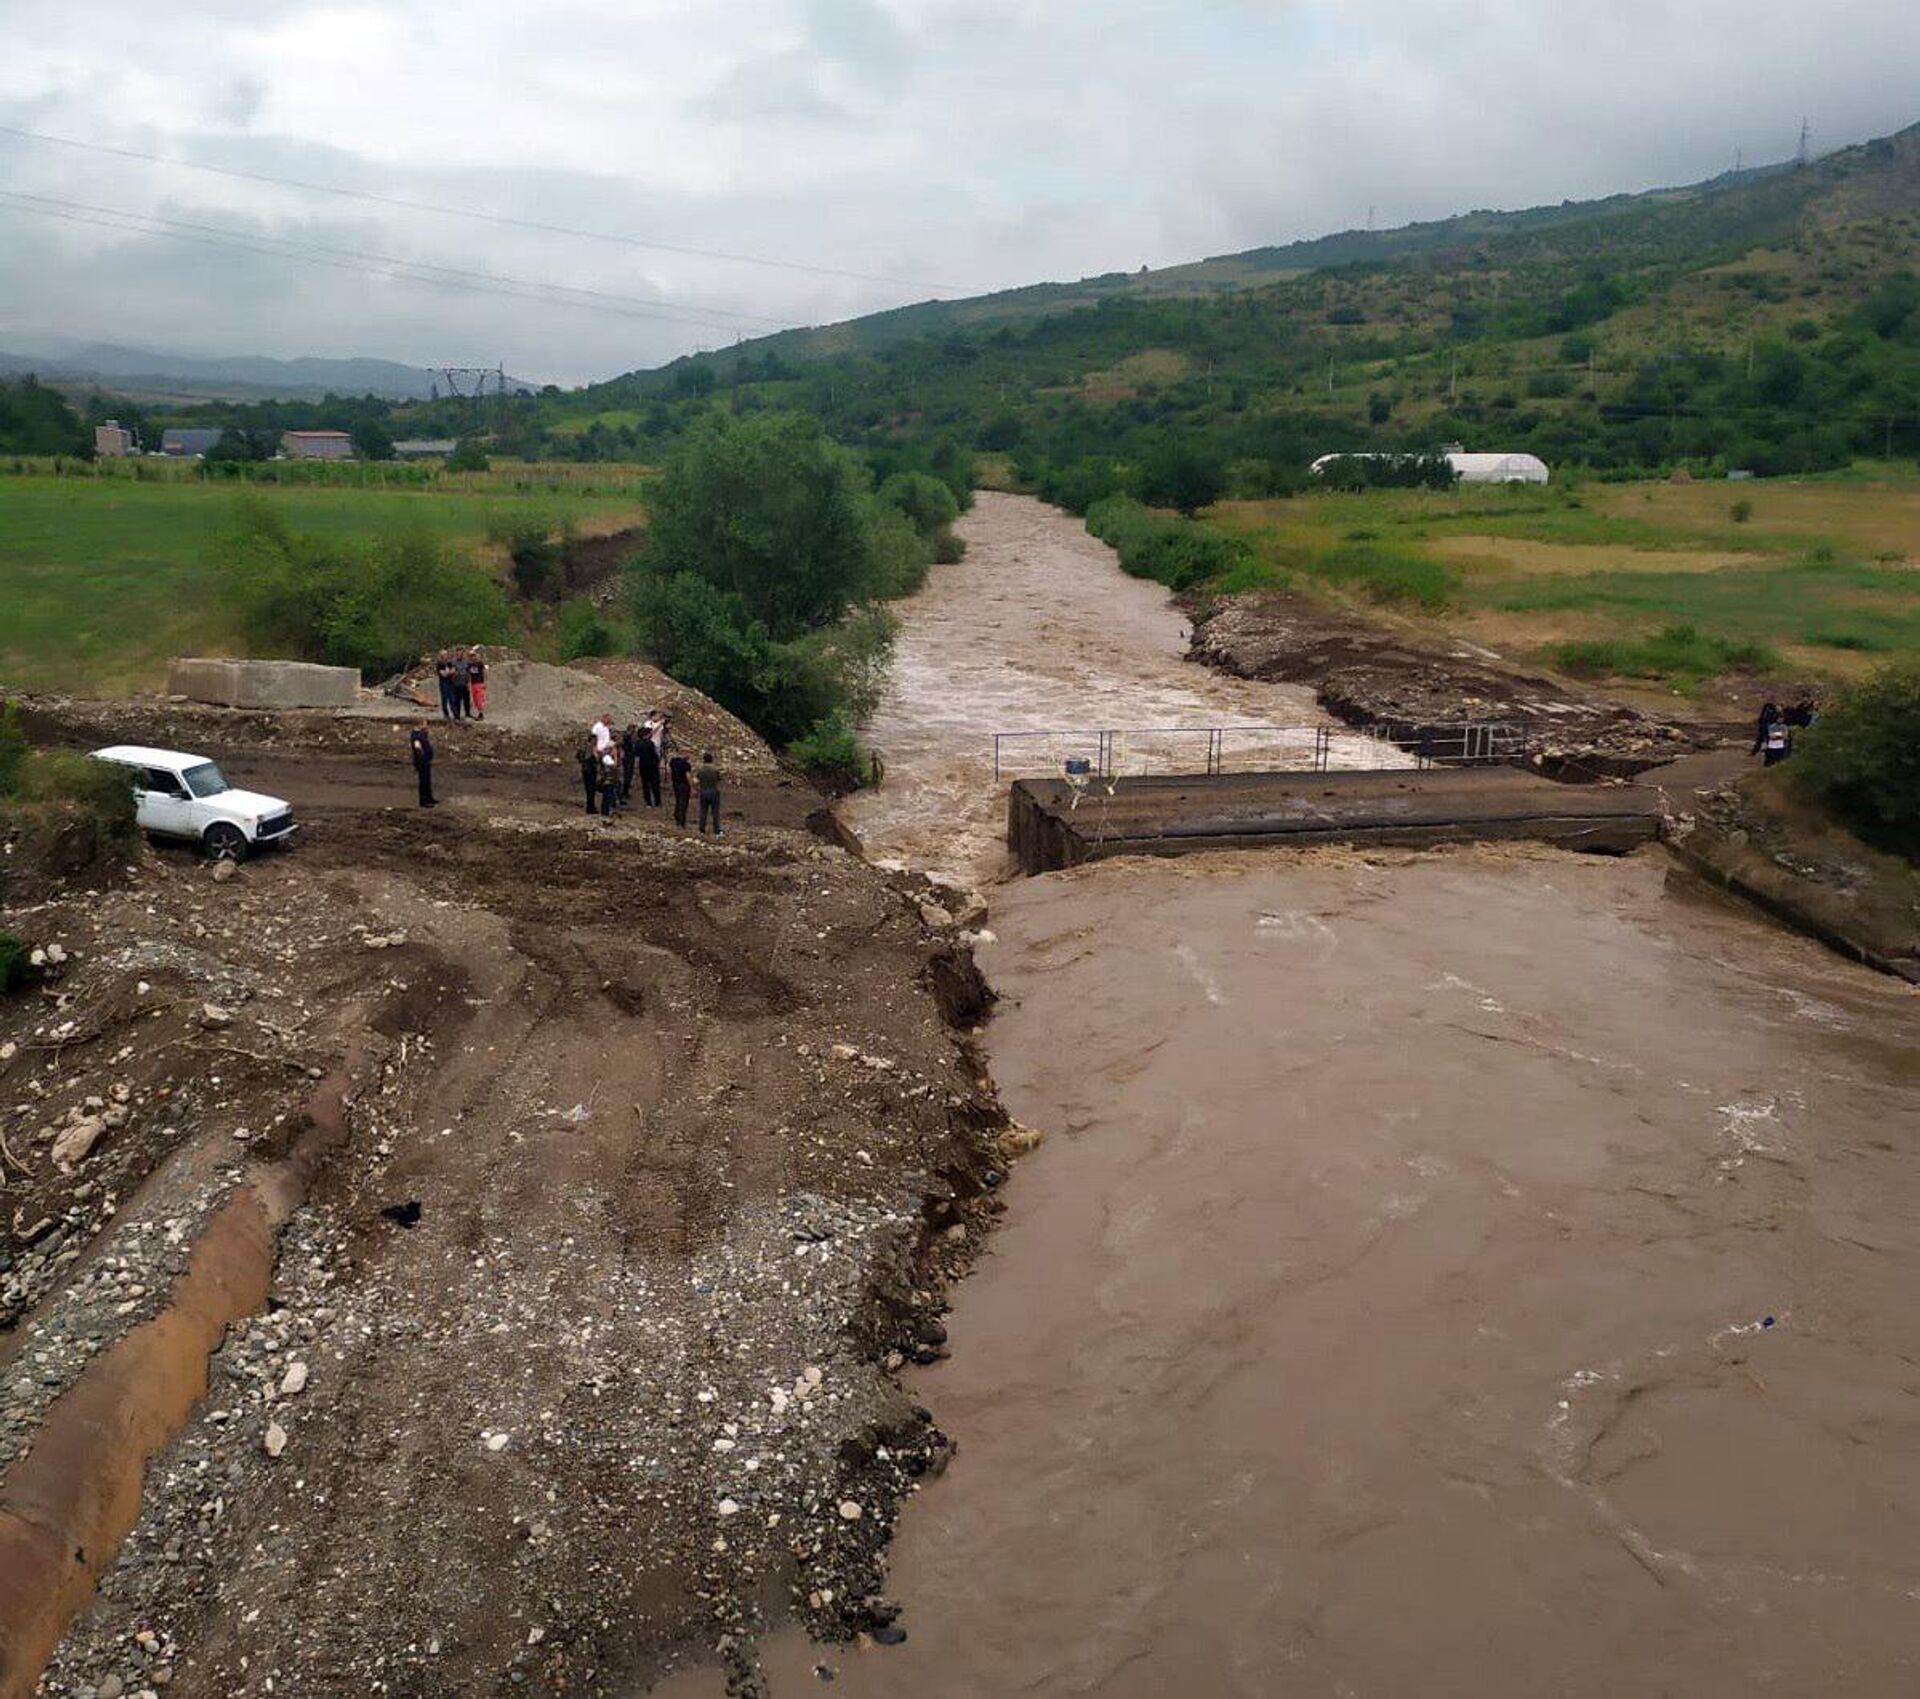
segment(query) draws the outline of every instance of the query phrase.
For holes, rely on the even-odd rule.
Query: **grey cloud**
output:
[[[268,93],[268,86],[264,79],[243,76],[231,79],[215,91],[207,106],[206,117],[213,123],[243,128],[251,124],[259,114]]]
[[[833,60],[870,76],[896,73],[910,60],[909,38],[894,17],[876,0],[807,0],[805,11],[807,38],[814,52],[822,58]]]
[[[736,125],[754,124],[852,126],[858,121],[851,109],[827,96],[822,89],[815,58],[797,50],[752,59],[734,68],[705,94],[689,103],[688,111],[698,119]]]
[[[1905,0],[1698,0],[1684,10],[1658,0],[1375,0],[1118,0],[1046,7],[1016,0],[767,0],[753,8],[613,7],[600,0],[467,0],[455,23],[424,0],[371,0],[345,11],[393,26],[318,70],[303,56],[334,16],[296,2],[268,14],[234,0],[166,12],[141,0],[97,0],[87,8],[17,8],[0,77],[0,120],[209,163],[677,244],[984,288],[1166,263],[1357,225],[1374,205],[1380,224],[1687,180],[1790,151],[1804,110],[1822,146],[1839,146],[1919,119],[1920,8]],[[10,326],[202,350],[505,362],[528,375],[586,379],[732,340],[731,323],[677,324],[405,283],[0,212],[0,347]],[[37,147],[0,136],[0,179],[18,190],[133,208],[190,207],[205,221],[783,320],[822,322],[937,292],[735,265],[517,230]]]

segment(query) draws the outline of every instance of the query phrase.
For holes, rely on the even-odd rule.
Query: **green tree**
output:
[[[586,598],[578,598],[561,605],[558,637],[562,661],[585,657],[611,656],[620,652],[619,634],[592,601]]]
[[[981,448],[989,452],[1009,452],[1019,447],[1025,436],[1025,428],[1020,418],[1010,411],[1003,409],[984,422],[979,430],[978,441]]]
[[[929,457],[929,468],[949,486],[963,511],[972,507],[976,469],[972,454],[959,442],[949,437],[940,439],[934,446]]]
[[[741,419],[718,413],[705,417],[670,458],[657,487],[641,559],[648,573],[664,581],[691,574],[733,598],[778,641],[836,621],[849,607],[887,589],[887,563],[875,535],[863,470],[851,455],[831,442],[816,419],[793,413],[764,413]]]
[[[381,421],[364,417],[353,424],[349,433],[354,453],[364,461],[387,461],[395,458],[395,444],[391,433]]]
[[[1140,484],[1142,498],[1151,505],[1172,507],[1188,518],[1221,498],[1228,485],[1225,461],[1209,447],[1182,439],[1166,444],[1151,455],[1142,468]]]
[[[484,569],[459,557],[429,533],[405,530],[361,541],[295,533],[276,509],[256,500],[242,502],[226,550],[242,625],[250,639],[267,653],[357,668],[373,677],[396,671],[426,651],[450,643],[498,642],[506,635],[507,601],[500,584]]]
[[[1906,660],[1881,669],[1843,694],[1798,740],[1789,770],[1798,785],[1869,842],[1920,861],[1920,661]]]
[[[230,424],[222,429],[220,436],[203,458],[207,464],[258,462],[272,459],[278,450],[279,432],[271,429]]]
[[[740,595],[728,593],[697,573],[686,572],[650,577],[636,589],[632,605],[642,641],[659,666],[676,679],[709,696],[750,723],[760,725],[764,713],[766,688],[773,668],[773,647],[763,624],[754,619]]]
[[[59,391],[42,385],[31,374],[18,380],[0,379],[0,451],[16,454],[92,457],[92,435]]]
[[[932,538],[953,524],[958,517],[959,505],[949,486],[939,478],[927,473],[905,471],[895,473],[886,479],[878,491],[880,500],[898,509],[922,536]]]
[[[460,440],[446,462],[446,469],[455,472],[485,472],[490,470],[490,458],[475,438],[467,437]]]

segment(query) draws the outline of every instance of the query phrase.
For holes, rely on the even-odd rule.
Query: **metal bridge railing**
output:
[[[1475,721],[1437,724],[1385,723],[1370,728],[1371,734],[1415,757],[1420,768],[1503,764],[1525,757],[1525,730],[1516,723]]]
[[[1412,756],[1419,768],[1501,764],[1524,756],[1524,730],[1513,723],[1476,721],[1426,725],[1397,722],[1377,724],[1359,731],[1327,726],[1228,725],[1205,727],[1018,730],[993,733],[994,781],[1023,776],[1060,776],[1073,763],[1094,778],[1266,771],[1328,772],[1337,739],[1374,738]]]
[[[1335,729],[1328,727],[1235,725],[1231,726],[1080,730],[1056,729],[994,733],[994,780],[1025,776],[1059,776],[1071,762],[1085,762],[1090,775],[1101,777],[1240,771],[1327,771]]]

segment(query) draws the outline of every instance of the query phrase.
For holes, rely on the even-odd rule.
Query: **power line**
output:
[[[140,213],[15,190],[3,190],[12,199],[119,217],[144,220],[174,229],[219,236],[448,275],[458,278],[552,290],[669,312],[683,312],[706,319],[728,319],[781,329],[798,328],[797,322],[694,303],[682,303],[661,299],[624,296],[585,287],[469,270],[433,262],[318,244],[292,238],[174,219],[157,213]]]
[[[15,191],[0,189],[0,203],[14,210],[112,230],[165,237],[348,271],[549,304],[568,305],[739,335],[743,325],[721,319],[750,321],[775,328],[795,328],[794,323],[716,309],[687,307],[564,284],[444,266],[436,263],[326,246]]]
[[[473,220],[536,232],[602,242],[688,257],[927,291],[937,294],[968,294],[965,287],[642,239],[619,233],[586,229],[415,200],[362,190],[158,155],[133,149],[54,135],[0,123],[0,133],[30,141],[314,193],[328,194],[412,211]]]

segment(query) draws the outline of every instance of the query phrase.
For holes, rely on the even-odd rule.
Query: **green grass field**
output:
[[[1365,600],[1419,607],[1446,626],[1512,656],[1557,666],[1574,656],[1583,675],[1658,679],[1693,690],[1717,669],[1736,672],[1770,662],[1818,676],[1849,677],[1893,656],[1920,652],[1920,478],[1907,468],[1867,467],[1845,474],[1801,480],[1316,494],[1279,501],[1222,504],[1209,519],[1250,539],[1272,575]]]
[[[296,529],[340,538],[415,528],[470,547],[481,559],[497,556],[487,539],[524,515],[571,520],[586,530],[612,530],[640,518],[637,487],[620,490],[604,474],[593,493],[527,468],[478,476],[465,487],[410,490],[271,485],[241,487],[192,479],[64,478],[35,474],[0,479],[0,684],[34,690],[108,694],[160,685],[172,655],[234,651],[232,621],[222,599],[222,537],[242,493],[268,503]]]

